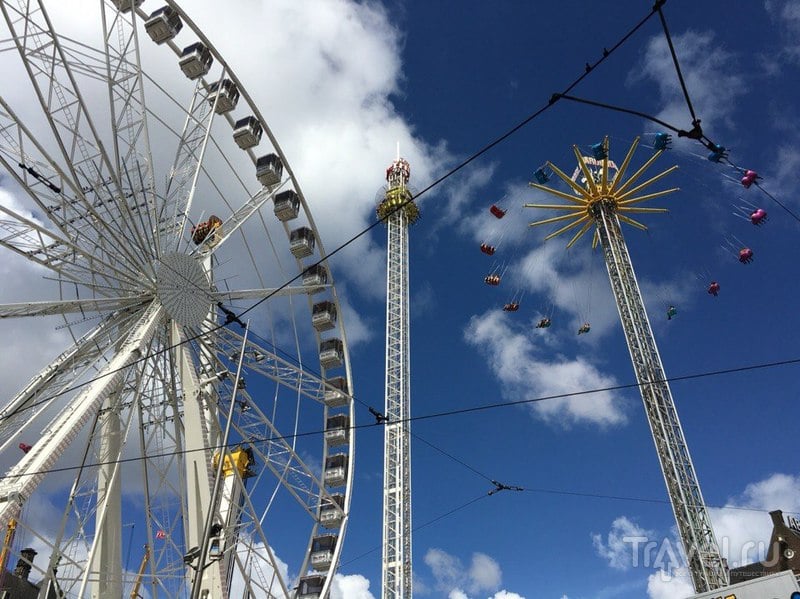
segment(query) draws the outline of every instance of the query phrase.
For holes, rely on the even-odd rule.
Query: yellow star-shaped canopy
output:
[[[532,222],[529,226],[537,226],[556,222],[569,221],[566,225],[546,236],[547,240],[580,226],[567,245],[569,249],[595,223],[594,208],[600,203],[610,206],[620,221],[646,231],[646,226],[627,215],[635,213],[661,213],[669,211],[664,208],[647,208],[638,206],[643,202],[677,191],[678,187],[639,196],[639,193],[678,168],[674,166],[634,187],[632,186],[665,150],[658,151],[624,182],[624,177],[639,141],[638,136],[633,142],[620,168],[608,158],[609,141],[607,136],[602,143],[604,158],[598,159],[583,156],[577,146],[572,146],[579,165],[571,178],[548,160],[547,166],[571,187],[572,194],[553,189],[536,183],[530,183],[531,186],[568,201],[571,204],[525,204],[525,207],[564,211],[563,215]],[[596,248],[599,241],[599,234],[596,228],[591,247]],[[577,182],[582,173],[581,182]]]

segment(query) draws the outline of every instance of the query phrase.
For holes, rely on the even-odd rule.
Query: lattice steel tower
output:
[[[577,146],[572,146],[579,164],[571,178],[549,162],[548,167],[570,186],[572,193],[566,193],[531,182],[533,187],[569,201],[568,205],[526,204],[530,207],[568,211],[562,215],[534,222],[530,226],[559,222],[567,223],[544,239],[548,239],[577,228],[567,247],[571,247],[584,233],[594,226],[593,248],[601,246],[644,405],[696,592],[714,590],[728,585],[728,572],[718,547],[648,318],[622,232],[620,223],[626,223],[640,229],[647,229],[643,224],[631,218],[629,214],[667,212],[662,208],[640,208],[642,202],[674,192],[676,188],[644,194],[639,193],[677,168],[674,166],[638,185],[633,185],[664,150],[657,152],[625,181],[624,177],[638,143],[638,137],[633,143],[620,168],[608,159],[608,137],[602,144],[594,147],[595,158],[582,156]]]
[[[410,175],[410,164],[398,156],[386,170],[387,187],[376,213],[388,226],[387,277],[385,418],[382,578],[382,599],[410,599],[412,595],[411,543],[410,426],[409,420],[410,412],[409,306],[408,227],[418,219],[419,211],[407,186]]]

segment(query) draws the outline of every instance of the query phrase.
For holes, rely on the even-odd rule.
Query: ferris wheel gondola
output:
[[[354,453],[352,378],[339,301],[317,227],[283,151],[252,97],[202,30],[171,0],[153,12],[144,12],[142,0],[66,3],[41,2],[0,2],[4,25],[2,65],[31,85],[6,90],[0,101],[0,162],[15,184],[14,203],[1,205],[4,249],[33,263],[57,284],[58,299],[0,305],[0,319],[61,318],[74,341],[5,405],[0,414],[0,454],[10,465],[0,485],[0,529],[14,525],[18,538],[35,539],[41,558],[32,564],[31,579],[70,597],[121,597],[135,578],[123,562],[123,541],[151,548],[135,584],[157,597],[298,597],[295,575],[314,577],[320,597],[327,596],[339,561],[350,508]],[[32,505],[55,505],[62,514],[51,520],[28,508]],[[59,469],[75,474],[74,484],[64,485]],[[323,428],[324,434],[304,437],[298,433]],[[19,556],[20,546],[4,548]]]

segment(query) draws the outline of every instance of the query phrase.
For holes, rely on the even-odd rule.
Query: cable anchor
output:
[[[378,425],[390,422],[389,421],[389,418],[374,408],[369,405],[368,409],[370,413],[374,416],[376,420],[375,424]]]
[[[504,490],[515,491],[521,491],[525,490],[521,487],[512,485],[506,485],[495,480],[491,480],[491,483],[496,487],[487,493],[490,496],[500,492]]]
[[[701,120],[696,118],[692,123],[693,127],[690,131],[680,130],[678,132],[678,137],[686,137],[690,139],[698,140],[702,140],[703,136],[703,132],[700,124]]]
[[[218,302],[217,307],[222,311],[226,318],[225,322],[223,326],[226,326],[232,323],[238,323],[242,328],[246,328],[246,326],[234,312],[223,305],[222,302]]]

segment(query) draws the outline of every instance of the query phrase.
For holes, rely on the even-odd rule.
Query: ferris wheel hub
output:
[[[200,263],[196,258],[190,255],[179,253],[171,253],[161,256],[156,271],[157,278],[156,287],[156,294],[170,317],[182,325],[193,327],[199,327],[208,315],[212,301],[211,289],[209,279]]]

